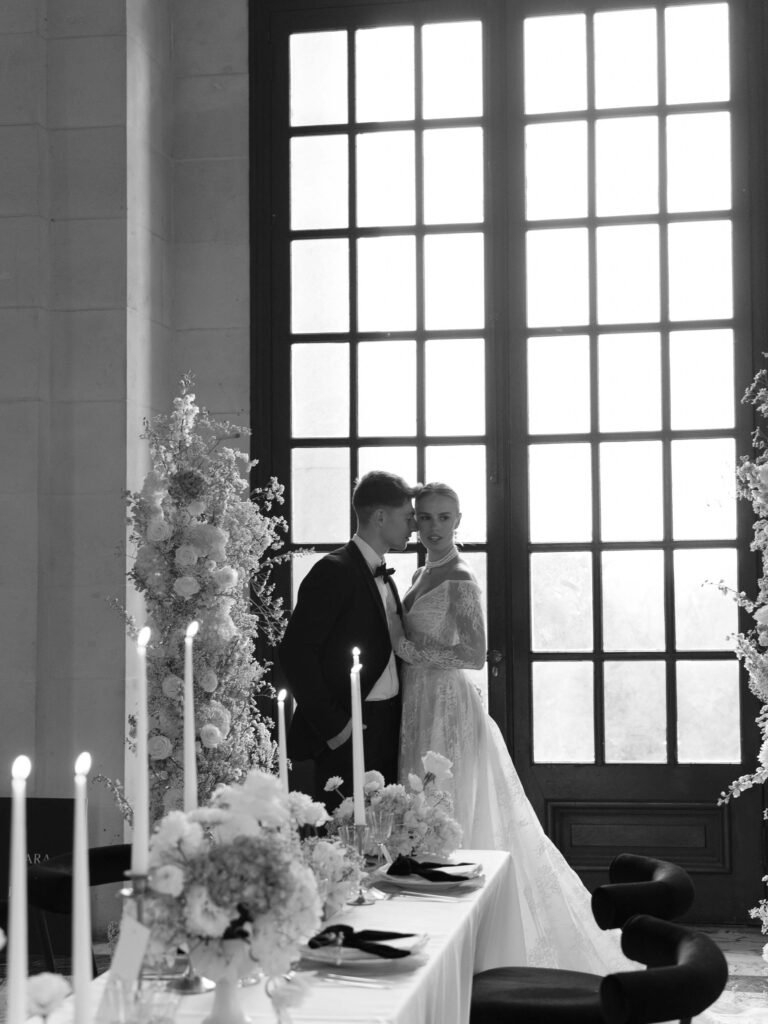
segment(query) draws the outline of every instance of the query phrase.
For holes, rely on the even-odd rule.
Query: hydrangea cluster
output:
[[[320,925],[322,908],[315,874],[303,853],[298,826],[308,817],[322,822],[325,808],[308,800],[296,801],[286,797],[276,776],[253,769],[241,784],[224,785],[218,789],[208,805],[191,812],[170,811],[158,824],[150,840],[149,896],[144,900],[144,921],[150,929],[149,957],[159,959],[174,955],[179,947],[187,949],[194,962],[224,960],[232,957],[224,944],[231,939],[242,941],[244,971],[255,960],[268,975],[283,975],[298,957],[299,945],[313,935]]]
[[[366,772],[364,778],[364,796],[366,807],[392,813],[395,823],[387,846],[393,858],[399,855],[411,856],[427,853],[447,857],[460,846],[463,834],[461,827],[453,817],[453,802],[450,793],[440,788],[452,775],[452,762],[441,754],[429,751],[422,758],[424,776],[409,774],[407,787],[401,784],[386,784],[382,774],[374,770]],[[354,820],[354,802],[352,797],[345,797],[334,811],[332,824],[337,826],[350,823]],[[324,789],[329,792],[339,791],[345,781],[336,775],[327,781]]]
[[[193,645],[195,715],[199,797],[203,803],[220,783],[241,781],[251,767],[274,770],[275,746],[269,733],[273,723],[258,710],[255,697],[273,695],[265,674],[270,665],[254,659],[254,641],[257,637],[274,646],[285,628],[284,610],[270,579],[271,569],[286,556],[277,554],[287,527],[284,518],[272,514],[273,505],[283,503],[282,487],[274,477],[266,487],[249,491],[248,472],[257,463],[225,442],[249,435],[249,429],[215,420],[195,402],[191,376],[182,377],[172,412],[144,423],[152,464],[140,491],[127,493],[128,515],[136,555],[128,576],[145,600],[152,633],[148,653],[149,750],[153,820],[182,803],[184,637],[188,624],[197,619],[200,628]]]

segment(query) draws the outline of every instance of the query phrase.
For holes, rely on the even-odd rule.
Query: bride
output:
[[[486,714],[478,692],[464,670],[482,668],[486,658],[486,641],[479,586],[453,541],[461,517],[458,494],[444,483],[430,483],[417,490],[415,500],[418,534],[427,551],[426,565],[417,571],[403,601],[405,636],[393,636],[396,652],[402,660],[402,716],[399,775],[406,782],[409,773],[421,774],[421,756],[430,749],[453,761],[452,793],[455,817],[463,828],[465,849],[509,849],[517,876],[528,965],[564,968],[601,974],[638,967],[620,953],[618,932],[603,932],[595,923],[591,912],[590,893],[543,830],[521,784],[503,738],[495,722]]]

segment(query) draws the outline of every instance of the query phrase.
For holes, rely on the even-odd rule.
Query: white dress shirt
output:
[[[383,673],[376,682],[365,699],[371,701],[390,699],[399,693],[399,682],[394,652],[392,652]],[[372,574],[384,560],[367,542],[356,534],[351,538],[361,552]],[[394,596],[384,576],[378,576],[375,581],[381,597],[388,620],[393,615],[397,615]],[[363,650],[361,657],[363,663],[365,655]]]

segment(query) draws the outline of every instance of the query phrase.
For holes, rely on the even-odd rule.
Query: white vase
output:
[[[241,1005],[241,990],[238,984],[239,979],[247,976],[253,971],[254,963],[251,958],[248,944],[241,939],[205,940],[191,946],[189,954],[192,965],[199,974],[215,982],[214,1000],[210,1013],[201,1024],[246,1024],[248,1019]]]

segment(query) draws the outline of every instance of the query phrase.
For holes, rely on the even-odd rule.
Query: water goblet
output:
[[[345,845],[356,852],[362,865],[364,863],[365,851],[370,838],[370,831],[368,825],[341,825],[339,829],[339,836]],[[375,898],[364,889],[361,877],[357,893],[346,902],[350,905],[357,906],[374,904]]]
[[[367,821],[371,843],[375,850],[373,867],[375,869],[386,863],[391,862],[391,858],[385,845],[391,834],[394,821],[394,812],[369,807],[367,814]]]

